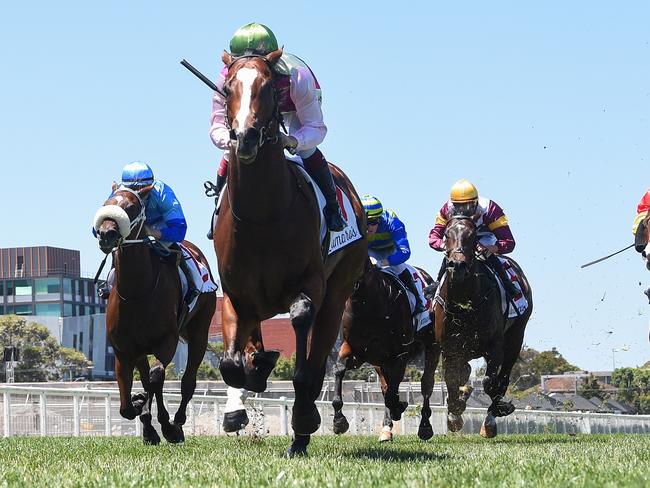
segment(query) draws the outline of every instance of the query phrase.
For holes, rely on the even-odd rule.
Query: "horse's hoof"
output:
[[[399,401],[396,405],[393,405],[393,409],[389,407],[391,419],[394,421],[398,421],[401,420],[402,413],[405,411],[408,406],[408,403],[403,401]]]
[[[317,431],[320,426],[321,418],[319,412],[314,404],[307,413],[299,414],[295,412],[295,404],[294,406],[294,412],[292,416],[291,425],[295,434],[305,436],[310,435]]]
[[[433,430],[431,425],[429,421],[422,421],[420,424],[418,431],[418,437],[422,440],[426,441],[432,438],[433,436]]]
[[[143,429],[143,441],[145,445],[159,445],[161,441],[160,437],[153,426],[148,426]]]
[[[224,432],[231,433],[236,432],[243,429],[248,425],[249,421],[246,410],[244,409],[225,413],[224,416],[222,425]]]
[[[219,369],[223,379],[226,384],[234,388],[244,388],[246,384],[246,376],[243,367],[232,359],[228,358],[229,359],[222,359],[219,365]]]
[[[513,413],[515,409],[514,405],[510,402],[498,401],[495,406],[491,409],[494,416],[498,417],[502,417],[507,416]]]
[[[380,443],[387,442],[392,442],[393,438],[393,433],[390,431],[386,431],[382,430],[380,433],[379,437],[379,441]]]
[[[349,424],[346,417],[342,413],[339,417],[335,416],[333,420],[333,432],[336,434],[343,434],[349,430]]]
[[[481,424],[480,435],[484,438],[492,438],[496,437],[497,433],[497,426],[496,419],[489,414],[485,419],[482,425]]]
[[[173,444],[185,442],[184,433],[182,429],[179,425],[172,423],[165,424],[161,425],[163,435],[168,442]]]
[[[257,369],[255,369],[251,372],[245,374],[245,382],[243,388],[247,390],[252,392],[259,393],[266,391],[267,387],[267,380],[270,372],[265,375],[259,373]]]
[[[461,430],[464,424],[463,419],[461,415],[456,415],[449,413],[447,418],[447,422],[448,430],[452,432],[457,432]]]
[[[138,415],[140,415],[144,406],[148,400],[148,397],[146,393],[140,392],[131,396],[131,402]]]
[[[288,449],[286,453],[287,458],[292,459],[290,458],[299,457],[306,457],[307,455],[307,450],[306,446],[300,445],[295,445],[295,443],[292,443],[292,444]]]

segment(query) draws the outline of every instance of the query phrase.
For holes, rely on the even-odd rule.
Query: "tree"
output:
[[[37,323],[32,322],[28,323],[24,318],[14,315],[0,317],[0,347],[16,346],[20,352],[20,360],[16,366],[14,378],[16,382],[34,382],[63,379],[67,376],[74,376],[87,373],[87,369],[93,364],[81,352],[61,346],[51,334],[47,328]],[[3,362],[2,368],[3,372],[7,366]]]
[[[541,382],[541,375],[560,374],[567,372],[579,370],[579,368],[571,364],[562,356],[558,350],[554,347],[549,351],[544,351],[540,352],[534,349],[524,346],[521,351],[518,359],[513,366],[510,376],[510,385],[513,390],[525,390],[537,385]],[[486,373],[484,367],[479,370],[479,375]]]
[[[633,405],[637,412],[641,414],[645,414],[650,413],[650,370],[641,368],[617,368],[612,375],[612,384],[618,388],[617,399],[627,403]]]
[[[220,380],[221,376],[219,370],[213,367],[211,364],[204,360],[200,365],[197,372],[197,380]]]
[[[280,356],[272,373],[271,376],[272,379],[281,380],[291,380],[293,377],[295,366],[296,356],[294,352],[290,359],[283,356]]]
[[[606,397],[606,394],[600,385],[599,381],[592,375],[590,374],[587,378],[583,380],[578,392],[579,395],[587,399],[592,399],[590,398],[596,397],[603,401]]]

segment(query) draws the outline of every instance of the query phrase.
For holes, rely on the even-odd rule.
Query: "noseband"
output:
[[[258,146],[260,147],[267,143],[275,144],[279,141],[280,126],[286,132],[282,115],[279,109],[279,104],[277,91],[275,87],[275,71],[264,55],[252,54],[245,54],[234,59],[228,66],[229,74],[232,66],[242,59],[253,58],[257,58],[261,59],[268,65],[272,75],[271,81],[273,88],[273,116],[268,120],[266,124],[259,129],[260,135]],[[229,130],[230,140],[236,141],[237,137],[232,127],[228,109],[226,109],[225,120],[226,128]],[[226,104],[228,104],[230,93],[226,91]],[[273,122],[277,122],[278,126],[273,130]]]

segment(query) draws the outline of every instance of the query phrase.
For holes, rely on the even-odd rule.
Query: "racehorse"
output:
[[[179,339],[179,326],[178,321],[183,299],[176,259],[181,258],[178,251],[170,252],[144,237],[142,230],[145,218],[143,199],[153,187],[149,186],[137,191],[126,188],[119,188],[114,183],[112,195],[98,211],[95,217],[95,225],[101,250],[108,255],[114,250],[115,282],[109,297],[106,318],[107,336],[115,352],[115,371],[120,393],[120,415],[132,421],[138,414],[143,425],[143,439],[146,444],[160,444],[160,437],[151,423],[151,404],[155,395],[158,411],[157,417],[166,440],[172,444],[184,441],[183,426],[186,420],[186,408],[195,391],[197,370],[203,359],[207,347],[209,326],[216,307],[216,293],[201,293],[193,310],[186,317],[180,334],[188,344],[188,358],[181,385],[182,400],[172,422],[163,401],[163,388],[166,366],[172,361]],[[138,369],[145,393],[131,396],[134,368]],[[209,268],[205,257],[200,250],[187,240],[182,244],[191,251],[195,258]],[[146,355],[154,355],[157,361],[151,368]]]
[[[399,400],[399,386],[404,377],[409,355],[409,346],[413,340],[415,331],[408,298],[397,277],[381,271],[367,259],[364,274],[357,283],[353,294],[347,301],[342,324],[342,341],[335,369],[335,386],[333,402],[334,411],[333,430],[337,435],[348,431],[349,424],[343,413],[342,383],[347,369],[356,369],[364,363],[373,365],[380,380],[385,404],[383,427],[379,438],[380,442],[392,440],[393,421],[399,421],[408,404]],[[431,414],[430,399],[433,389],[435,371],[440,351],[431,332],[425,342],[425,367],[421,382],[423,401],[422,414],[418,434],[421,439],[428,440],[434,435],[429,419]],[[424,278],[426,287],[434,282],[431,276],[423,270],[418,269]]]
[[[448,429],[455,432],[461,429],[463,424],[462,415],[466,407],[467,390],[460,387],[468,381],[471,369],[467,361],[483,356],[487,363],[486,377],[483,381],[484,392],[490,396],[492,402],[481,428],[481,436],[494,437],[497,433],[496,417],[508,415],[514,411],[512,403],[502,401],[509,384],[511,370],[519,355],[522,346],[525,328],[533,308],[531,288],[520,267],[510,258],[510,264],[516,269],[524,295],[528,301],[528,308],[520,315],[513,319],[506,319],[502,311],[500,292],[496,279],[482,260],[477,258],[477,231],[475,223],[470,217],[455,215],[450,218],[445,231],[445,253],[448,264],[439,292],[434,302],[435,330],[436,340],[441,347],[445,380],[448,390]]]
[[[224,88],[226,94],[227,122],[230,128],[232,144],[226,191],[214,229],[214,242],[223,292],[222,318],[224,351],[219,367],[224,380],[229,386],[257,392],[264,391],[268,377],[278,358],[278,351],[264,351],[260,321],[288,311],[296,336],[296,364],[293,380],[295,395],[291,421],[294,437],[287,455],[306,454],[311,434],[317,430],[321,420],[315,402],[322,387],[328,355],[336,339],[345,303],[363,269],[368,250],[365,239],[359,239],[323,260],[320,236],[321,211],[308,181],[297,165],[286,161],[279,127],[281,122],[272,67],[283,53],[281,49],[264,56],[250,55],[234,59],[225,51],[222,60],[229,66]],[[330,165],[335,181],[351,200],[357,224],[363,236],[366,232],[365,220],[360,200],[349,180],[337,167]]]

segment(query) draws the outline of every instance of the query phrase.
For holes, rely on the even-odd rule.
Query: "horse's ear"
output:
[[[139,190],[138,191],[139,196],[140,194],[140,197],[146,197],[150,191],[154,188],[154,185],[153,184],[144,187]]]
[[[222,59],[223,63],[227,66],[229,66],[231,65],[233,61],[233,57],[231,54],[224,50],[222,55]]]
[[[282,47],[278,49],[274,51],[273,51],[265,56],[265,60],[272,65],[276,63],[279,60],[283,53],[283,49]]]
[[[119,187],[119,185],[114,181],[113,180],[112,187],[112,192],[114,193]]]

